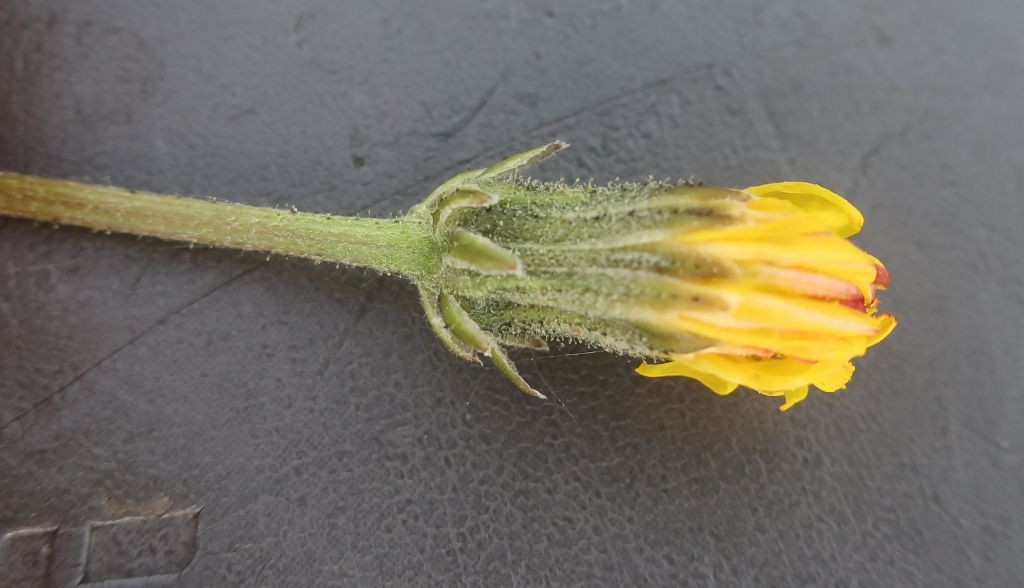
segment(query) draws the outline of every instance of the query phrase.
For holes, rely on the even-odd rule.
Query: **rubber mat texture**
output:
[[[903,320],[895,335],[862,359],[847,391],[814,395],[784,415],[774,400],[744,390],[722,398],[685,379],[646,380],[632,373],[634,362],[604,354],[516,354],[526,378],[561,401],[541,402],[519,393],[496,372],[452,358],[429,331],[412,286],[372,272],[0,219],[0,586],[241,586],[742,586],[1008,586],[1024,584],[1024,356],[1020,342],[1024,318],[1024,6],[1017,0],[873,0],[677,2],[651,0],[483,1],[177,0],[6,0],[0,7],[0,169],[334,214],[396,216],[462,169],[559,137],[574,146],[537,170],[543,178],[689,177],[733,187],[795,178],[828,185],[856,202],[869,220],[857,242],[886,261],[894,278],[883,304]]]

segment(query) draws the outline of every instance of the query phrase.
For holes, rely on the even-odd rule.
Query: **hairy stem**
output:
[[[0,172],[0,214],[46,222],[79,226],[97,230],[131,234],[226,248],[259,251],[373,268],[386,273],[397,273],[416,278],[433,273],[438,257],[429,226],[411,219],[371,219],[304,213],[182,197],[162,195],[119,188]]]

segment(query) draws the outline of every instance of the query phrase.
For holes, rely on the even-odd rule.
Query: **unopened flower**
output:
[[[636,371],[648,377],[683,376],[697,379],[717,393],[726,395],[741,386],[784,399],[783,411],[807,396],[809,385],[830,393],[845,386],[854,371],[851,360],[885,337],[897,324],[893,316],[877,313],[877,291],[888,284],[889,275],[881,262],[846,239],[861,229],[864,217],[849,202],[823,187],[801,182],[776,183],[737,190],[680,183],[620,183],[601,187],[520,180],[491,169],[465,173],[447,185],[413,213],[433,217],[438,245],[446,253],[434,279],[420,282],[425,305],[439,336],[460,356],[489,355],[525,392],[536,393],[515,372],[500,346],[541,346],[548,340],[579,342],[646,360]],[[529,152],[534,160],[562,147],[559,143]]]
[[[727,394],[741,386],[784,399],[783,411],[807,396],[810,385],[830,393],[845,386],[854,371],[851,361],[888,335],[897,324],[893,316],[878,312],[877,291],[886,288],[890,275],[881,262],[846,239],[860,230],[864,218],[848,201],[823,187],[801,182],[772,183],[740,190],[673,182],[615,183],[607,185],[547,183],[521,178],[518,172],[567,146],[559,141],[509,157],[488,168],[467,171],[449,180],[402,218],[385,220],[310,214],[150,194],[114,188],[0,173],[0,214],[216,246],[263,251],[364,266],[405,276],[417,284],[429,324],[444,344],[458,356],[474,362],[485,356],[525,393],[542,396],[520,376],[505,347],[547,348],[548,341],[581,343],[644,361],[636,371],[648,377],[683,376],[697,379],[718,394]]]
[[[724,307],[706,312],[681,310],[666,320],[679,328],[707,337],[715,343],[704,349],[669,356],[669,363],[644,364],[636,371],[650,377],[678,375],[696,378],[718,394],[728,394],[741,385],[771,396],[785,396],[784,411],[807,396],[810,385],[829,393],[845,387],[855,369],[850,359],[863,355],[867,348],[884,339],[897,325],[893,315],[877,314],[877,290],[887,287],[890,275],[881,262],[845,239],[859,231],[864,221],[860,213],[842,197],[820,186],[799,182],[787,182],[746,188],[743,210],[736,225],[678,234],[673,240],[692,253],[715,258],[730,268],[726,274],[696,281],[728,302]]]

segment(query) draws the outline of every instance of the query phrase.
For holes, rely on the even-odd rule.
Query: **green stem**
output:
[[[387,273],[400,273],[415,279],[433,273],[438,256],[429,225],[410,219],[372,219],[304,213],[143,192],[132,190],[0,172],[0,214],[39,221],[80,226],[98,230],[154,237],[217,247],[268,252],[372,268]]]

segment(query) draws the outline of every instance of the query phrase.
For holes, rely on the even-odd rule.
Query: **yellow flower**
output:
[[[897,326],[894,316],[878,313],[877,291],[887,286],[890,274],[879,260],[847,240],[864,226],[863,215],[842,197],[820,186],[802,182],[773,183],[740,190],[672,182],[589,184],[545,183],[508,176],[565,147],[557,142],[513,156],[488,168],[466,172],[445,183],[412,213],[433,223],[440,257],[435,278],[418,283],[429,320],[442,341],[462,358],[489,357],[522,391],[539,395],[517,372],[504,347],[546,348],[547,341],[581,343],[647,361],[636,370],[648,377],[683,376],[697,379],[719,394],[729,394],[741,385],[769,396],[784,396],[783,411],[807,397],[810,385],[828,393],[843,388],[853,376],[853,360],[887,336]]]
[[[807,397],[809,385],[829,393],[844,388],[855,370],[850,361],[887,336],[898,323],[892,315],[877,313],[876,291],[887,286],[890,275],[881,262],[846,239],[860,230],[864,221],[860,212],[842,197],[822,187],[805,182],[783,182],[746,188],[749,199],[742,203],[744,222],[724,227],[680,233],[661,246],[685,253],[697,252],[724,263],[732,270],[717,276],[695,280],[698,286],[728,302],[721,308],[683,307],[667,311],[661,320],[680,331],[700,335],[714,342],[711,346],[689,353],[672,355],[668,363],[642,364],[636,371],[647,377],[684,376],[697,379],[718,394],[728,394],[743,385],[767,396],[784,396],[783,411]]]
[[[887,336],[897,325],[894,316],[878,313],[876,291],[887,287],[889,274],[880,261],[846,240],[864,225],[861,213],[842,197],[817,185],[799,182],[767,184],[740,190],[670,181],[591,183],[541,182],[518,176],[520,172],[568,146],[558,140],[450,178],[402,218],[385,220],[305,214],[0,173],[0,214],[119,232],[364,266],[410,278],[417,285],[429,325],[449,351],[468,361],[489,360],[523,392],[542,397],[520,374],[505,348],[548,349],[548,342],[582,344],[647,361],[636,370],[647,377],[684,376],[697,379],[721,395],[743,386],[784,399],[783,411],[805,398],[811,385],[829,393],[845,387],[855,369],[850,361]]]

